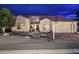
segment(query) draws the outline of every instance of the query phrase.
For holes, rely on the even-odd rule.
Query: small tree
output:
[[[11,26],[14,26],[15,22],[15,16],[11,13],[9,9],[5,8],[0,8],[0,27],[3,31],[4,33],[6,28],[11,28]]]

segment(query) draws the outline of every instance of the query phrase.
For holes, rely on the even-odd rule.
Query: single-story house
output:
[[[16,17],[16,23],[14,27],[12,27],[12,30],[15,31],[19,31],[23,32],[21,31],[26,32],[51,32],[55,31],[57,33],[73,33],[77,32],[77,21],[72,20],[68,19],[70,20],[63,18],[65,17],[59,16],[22,16],[20,15]],[[55,30],[52,29],[55,28]]]

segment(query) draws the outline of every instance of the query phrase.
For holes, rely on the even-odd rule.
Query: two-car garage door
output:
[[[63,22],[63,21],[58,21],[58,22],[56,22],[56,24],[55,24],[55,31],[56,33],[73,33],[73,32],[76,32],[76,27],[78,27],[76,26],[76,22],[69,22],[68,21],[66,22],[65,21]],[[53,27],[52,27],[52,30],[53,30]],[[53,26],[53,25],[52,26]]]

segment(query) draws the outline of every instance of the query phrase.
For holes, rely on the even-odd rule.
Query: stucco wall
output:
[[[46,19],[48,18],[41,20],[39,26],[40,33],[41,32],[50,32],[52,28],[51,24],[52,24],[50,19]]]
[[[64,21],[57,21],[59,22],[55,22],[55,32],[58,33],[72,33],[76,32],[77,28],[76,30],[77,25],[76,27],[77,22],[74,22],[70,21],[72,22],[68,21],[70,22],[66,21],[68,22]],[[53,21],[52,23],[52,32],[53,30]]]
[[[25,20],[25,24],[22,23],[21,26],[21,30],[28,32],[30,29],[30,23],[29,19],[26,18]]]
[[[21,16],[17,16],[16,21],[15,27],[12,27],[12,30],[15,31],[20,31],[29,32],[30,28],[30,20],[27,18]],[[22,29],[18,29],[17,27],[18,23],[20,23],[20,28]]]
[[[76,21],[72,22],[74,21],[54,21],[55,25],[55,31],[57,33],[72,33],[77,32],[77,22]],[[30,21],[32,21],[28,18],[21,16],[17,16],[16,21],[15,27],[12,28],[13,31],[20,31],[29,32],[30,28],[30,24],[31,26]],[[39,24],[38,22],[39,26],[39,31],[42,32],[48,32],[52,31],[53,32],[54,31],[53,28],[53,21],[47,18],[43,18],[45,19],[40,20]],[[21,25],[21,29],[17,29],[17,24],[20,23]],[[36,27],[36,23],[34,27],[35,29]]]

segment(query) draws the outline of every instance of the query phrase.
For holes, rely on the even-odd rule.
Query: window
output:
[[[36,30],[39,31],[39,25],[37,25]]]
[[[21,29],[21,24],[19,22],[17,25],[17,29]]]

